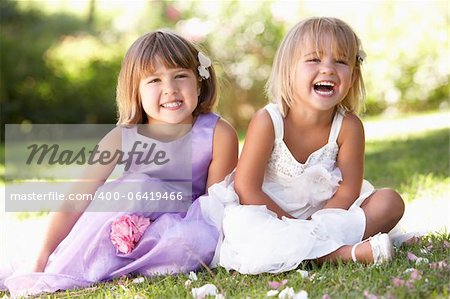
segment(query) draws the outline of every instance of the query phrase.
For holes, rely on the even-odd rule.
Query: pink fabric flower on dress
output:
[[[127,254],[131,252],[142,236],[146,229],[150,224],[150,220],[147,218],[135,215],[124,215],[113,221],[111,227],[111,231],[110,238],[113,244],[116,248],[118,252]]]

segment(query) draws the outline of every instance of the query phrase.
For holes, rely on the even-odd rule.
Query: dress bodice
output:
[[[340,171],[336,166],[336,160],[339,149],[337,140],[344,116],[343,111],[339,110],[334,116],[328,140],[326,144],[312,153],[303,164],[297,161],[283,140],[284,136],[284,127],[283,118],[277,104],[268,104],[265,108],[269,113],[273,123],[275,135],[273,150],[266,169],[263,187],[263,189],[279,206],[292,215],[298,218],[306,218],[321,207],[327,199],[329,199],[336,190],[341,177]]]
[[[125,159],[131,157],[132,161],[128,168],[125,168],[125,175],[138,173],[147,175],[153,178],[167,180],[173,180],[192,181],[192,198],[195,199],[205,193],[209,166],[212,159],[212,153],[214,130],[219,116],[213,113],[200,114],[195,121],[190,131],[180,138],[169,142],[163,142],[144,136],[138,132],[138,126],[126,127],[122,128],[122,150],[125,154]],[[157,163],[148,163],[148,161],[154,159],[157,152],[163,152],[166,157],[158,159],[161,161],[170,160],[168,163],[158,165]],[[143,160],[147,159],[147,162],[139,162],[138,159]],[[138,152],[142,152],[141,157],[137,154]],[[133,151],[135,154],[129,157]]]

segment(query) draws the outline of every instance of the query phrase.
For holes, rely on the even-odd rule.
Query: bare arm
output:
[[[91,201],[64,201],[59,211],[50,214],[50,218],[43,242],[34,265],[32,265],[32,271],[38,272],[42,272],[45,268],[49,257],[56,248],[69,233],[90,202]],[[109,164],[105,165],[98,163],[94,165],[88,165],[84,171],[82,177],[86,177],[90,180],[82,180],[71,187],[68,193],[77,194],[95,194],[98,187],[104,183],[111,173],[116,165],[117,160]],[[121,148],[121,136],[120,127],[114,129],[109,133],[100,141],[98,149],[100,152],[109,151],[112,153]]]
[[[267,194],[262,191],[262,187],[266,166],[272,152],[275,136],[272,121],[267,111],[263,109],[258,111],[251,121],[248,129],[245,142],[242,153],[237,166],[234,187],[240,199],[240,203],[246,205],[266,205],[268,209],[276,213],[280,218],[283,216],[293,218],[276,204]]]
[[[238,158],[238,140],[237,135],[232,126],[222,119],[219,119],[214,131],[213,148],[213,155],[211,163],[208,170],[207,188],[214,184],[223,180],[236,166]]]
[[[337,165],[341,171],[343,180],[338,189],[331,199],[325,204],[324,208],[337,208],[348,209],[360,194],[364,172],[364,156],[365,144],[364,129],[361,121],[356,115],[348,114],[344,119],[338,141],[340,147],[337,159]]]

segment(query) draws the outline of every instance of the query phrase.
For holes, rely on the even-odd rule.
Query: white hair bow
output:
[[[361,50],[359,50],[357,56],[357,58],[360,63],[364,62],[365,58],[366,60],[366,55],[365,51]]]
[[[198,70],[200,77],[204,80],[208,79],[210,76],[209,70],[208,69],[211,65],[211,60],[201,52],[198,52],[198,59],[200,64],[198,68]]]

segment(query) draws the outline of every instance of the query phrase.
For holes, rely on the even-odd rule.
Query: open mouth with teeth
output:
[[[316,82],[313,87],[316,93],[317,93],[320,95],[329,96],[333,94],[334,93],[335,83],[331,81],[319,81],[321,82]]]
[[[169,102],[159,105],[162,107],[168,109],[175,109],[179,108],[182,104],[184,102],[177,100],[175,101]]]

